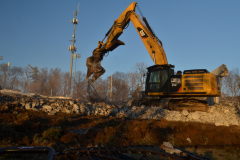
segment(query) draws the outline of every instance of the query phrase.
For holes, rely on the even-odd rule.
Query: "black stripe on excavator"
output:
[[[144,31],[144,30],[139,27],[137,27],[137,29],[142,38],[144,38],[144,39],[148,37],[148,36]]]
[[[175,93],[171,92],[163,92],[163,94],[206,94],[206,92],[173,92]]]

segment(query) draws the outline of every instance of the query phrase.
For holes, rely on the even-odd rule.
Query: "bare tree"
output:
[[[240,85],[239,87],[240,81],[240,75],[238,67],[233,69],[229,71],[229,76],[224,77],[222,80],[222,93],[225,95],[233,98],[239,96],[240,94]]]
[[[240,89],[240,76],[238,74],[236,80],[238,85],[238,89]]]
[[[143,62],[139,62],[141,63],[136,63],[136,64],[133,69],[134,72],[137,73],[138,77],[138,82],[140,82],[138,88],[139,86],[140,90],[142,90],[146,80],[145,81],[144,74],[148,71],[146,70],[148,66],[148,65]]]
[[[69,81],[69,72],[65,72],[61,74],[61,90],[60,95],[65,97],[66,96],[68,95],[68,91]]]
[[[46,68],[41,68],[40,72],[38,76],[39,80],[38,80],[40,84],[41,88],[40,89],[40,93],[44,94],[42,93],[48,93],[47,84],[47,83],[49,79],[48,69]]]
[[[83,100],[86,100],[87,98],[87,80],[85,79],[86,75],[85,73],[84,75],[81,71],[77,71],[76,74],[75,79],[73,81],[73,97],[76,98]]]
[[[129,97],[129,88],[127,80],[127,74],[126,74],[122,72],[115,72],[112,76],[113,80],[112,84],[113,88],[112,87],[113,100],[118,101],[127,101]]]
[[[23,73],[23,69],[20,67],[13,66],[13,68],[12,66],[9,70],[8,81],[9,86],[8,84],[8,88],[13,90],[14,89],[19,89],[17,90],[21,89],[19,87],[20,81],[20,77]]]
[[[139,81],[140,77],[138,74],[139,73],[134,72],[131,72],[127,73],[127,78],[130,91],[130,93],[133,97],[133,95],[137,89],[141,84],[140,84],[141,82]]]
[[[0,68],[1,82],[1,86],[4,88],[8,87],[7,86],[7,79],[8,69],[8,65],[6,64],[0,64]]]
[[[27,67],[23,68],[23,74],[21,75],[20,84],[21,91],[25,93],[30,92],[28,90],[28,86],[29,86],[31,81],[30,76],[30,72],[29,74],[30,69],[28,65]]]
[[[48,95],[50,95],[52,91],[52,95],[56,96],[60,95],[61,91],[61,69],[59,68],[54,68],[56,69],[51,68],[49,73],[48,76],[46,84],[46,91]]]
[[[47,93],[49,93],[47,89],[47,83],[49,79],[48,70],[47,68],[41,68],[41,69],[38,73],[38,80],[35,80],[34,78],[33,84],[32,82],[30,86],[29,84],[29,91],[32,92],[38,93],[42,94],[47,95]]]

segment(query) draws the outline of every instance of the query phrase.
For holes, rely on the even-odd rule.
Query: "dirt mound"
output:
[[[71,114],[59,113],[55,115],[48,115],[44,112],[21,109],[14,108],[16,112],[8,113],[0,110],[0,147],[13,146],[51,146],[57,151],[63,150],[63,149],[76,147],[76,138],[80,147],[103,146],[116,146],[139,145],[160,145],[164,142],[170,142],[175,147],[185,149],[205,155],[211,158],[223,159],[230,156],[234,159],[240,158],[239,152],[240,150],[240,126],[216,126],[213,124],[208,124],[188,122],[170,122],[163,118],[160,120],[149,120],[124,118],[95,116],[84,116],[77,114]]]
[[[76,103],[70,100],[60,102],[53,100],[54,106],[48,101],[43,103],[49,103],[48,106],[52,110],[58,102],[60,109],[64,104],[70,110],[75,108],[77,112],[58,112],[51,114],[45,110],[38,110],[28,109],[31,107],[26,107],[29,102],[24,102],[24,108],[18,99],[24,101],[30,98],[14,97],[10,97],[7,95],[0,94],[1,98],[0,113],[0,147],[15,146],[48,146],[53,147],[56,151],[60,151],[64,149],[72,149],[77,147],[76,142],[77,140],[79,147],[85,147],[100,146],[111,147],[135,145],[154,145],[159,146],[164,142],[170,142],[174,147],[191,151],[191,152],[201,154],[213,159],[235,159],[240,158],[240,126],[234,121],[239,120],[239,111],[236,105],[216,105],[210,108],[209,113],[196,112],[190,113],[164,110],[157,107],[133,107],[121,105],[117,106],[111,105],[104,103],[96,105],[85,103]],[[228,122],[227,126],[219,126],[213,123],[201,123],[197,120],[204,122],[208,120],[212,121],[212,119],[222,124]]]

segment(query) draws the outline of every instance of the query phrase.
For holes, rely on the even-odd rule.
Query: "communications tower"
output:
[[[73,40],[69,40],[72,41],[72,46],[71,44],[68,48],[69,51],[71,51],[71,60],[70,67],[69,80],[68,95],[68,97],[71,97],[71,89],[72,73],[72,65],[74,56],[74,52],[76,52],[77,48],[78,47],[74,46],[75,41],[76,43],[75,36],[75,28],[77,23],[78,25],[78,19],[76,19],[78,11],[79,11],[79,5],[78,3],[78,7],[75,11],[75,19],[74,17],[72,21],[69,22],[73,23],[74,27],[73,33],[72,38],[73,36]]]

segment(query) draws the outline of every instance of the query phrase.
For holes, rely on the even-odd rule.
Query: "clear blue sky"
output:
[[[4,63],[11,62],[11,66],[19,66],[24,67],[29,64],[33,66],[53,68],[59,67],[64,71],[69,71],[70,67],[70,52],[67,47],[70,46],[73,32],[73,24],[69,22],[74,18],[73,14],[79,2],[79,12],[77,16],[79,23],[76,27],[76,42],[77,50],[76,54],[81,54],[81,58],[77,60],[77,69],[86,73],[86,58],[92,55],[92,51],[97,47],[98,41],[102,39],[115,20],[128,6],[133,1],[125,0],[69,0],[0,0],[0,55],[3,59],[0,63]],[[226,64],[229,69],[239,68],[240,56],[240,0],[198,0],[137,0],[138,5],[159,39],[163,42],[163,46],[167,56],[168,62],[175,65],[175,70],[194,69],[203,68],[211,71],[222,64]],[[149,65],[153,65],[152,61],[132,23],[119,38],[119,39],[125,42],[126,46],[120,46],[106,57],[102,62],[102,66],[107,70],[103,78],[112,74],[116,71],[125,72],[131,71],[135,64],[139,62],[144,62]]]

